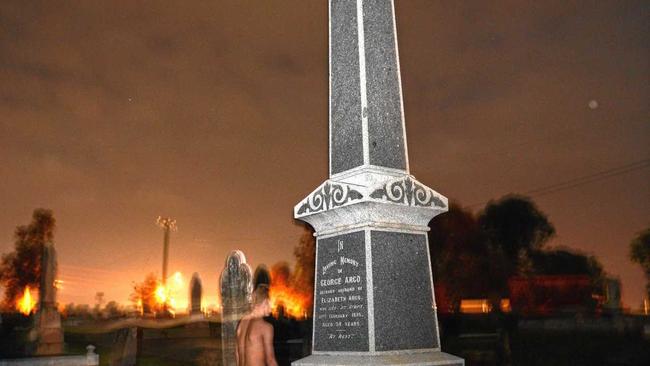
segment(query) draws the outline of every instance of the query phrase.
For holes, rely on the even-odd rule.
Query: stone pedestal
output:
[[[38,310],[35,315],[31,338],[34,340],[34,355],[58,355],[63,354],[64,348],[64,339],[61,324],[60,315],[55,307],[47,307]]]
[[[56,251],[52,243],[45,243],[41,259],[41,276],[39,288],[39,302],[38,309],[34,317],[34,323],[29,335],[33,345],[32,353],[36,355],[55,355],[62,354],[64,350],[64,339],[60,316],[57,309],[56,302],[56,290],[55,283],[57,271],[57,264]]]
[[[390,355],[361,356],[349,355],[312,355],[291,364],[293,365],[310,366],[344,366],[348,365],[363,366],[378,366],[382,365],[399,366],[449,365],[463,365],[462,359],[442,352],[413,352],[409,353]]]
[[[294,207],[294,217],[312,225],[317,236],[313,340],[312,355],[292,365],[464,365],[463,359],[441,352],[427,236],[428,222],[436,215],[447,211],[447,199],[415,179],[409,172],[393,0],[330,0],[330,178]]]
[[[428,223],[432,217],[447,210],[447,199],[420,183],[408,174],[389,174],[366,170],[341,179],[330,179],[294,208],[296,217],[309,223],[315,228],[317,237],[313,345],[312,356],[294,363],[294,365],[341,365],[376,364],[395,365],[406,364],[429,365],[463,365],[462,359],[441,352],[427,237]]]

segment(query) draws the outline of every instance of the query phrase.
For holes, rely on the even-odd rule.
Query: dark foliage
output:
[[[56,223],[52,211],[47,209],[37,209],[33,211],[32,222],[26,226],[17,226],[15,233],[15,250],[2,256],[2,261],[0,265],[0,282],[5,288],[5,294],[3,306],[6,308],[13,308],[16,301],[21,295],[26,285],[36,289],[40,283],[41,265],[41,258],[43,250],[45,244],[53,241],[55,227]]]

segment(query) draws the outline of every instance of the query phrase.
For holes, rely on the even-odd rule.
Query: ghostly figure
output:
[[[242,251],[236,250],[230,253],[226,259],[225,266],[221,274],[220,282],[222,317],[222,344],[223,366],[236,366],[236,328],[239,321],[248,311],[250,307],[253,286],[252,279],[252,272],[250,266],[246,263],[246,259]]]

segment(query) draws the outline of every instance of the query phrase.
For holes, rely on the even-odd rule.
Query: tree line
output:
[[[508,282],[514,276],[529,277],[540,275],[583,275],[589,277],[593,295],[604,295],[605,272],[601,263],[593,256],[584,254],[570,248],[548,248],[547,244],[556,234],[555,228],[544,212],[529,198],[517,195],[510,195],[489,202],[477,215],[457,204],[451,204],[448,212],[433,219],[430,223],[429,241],[433,275],[435,283],[445,285],[445,293],[454,308],[458,308],[462,298],[487,298],[494,309],[498,309],[501,299],[510,297]]]
[[[433,276],[436,283],[448,283],[449,295],[456,305],[462,298],[487,296],[495,306],[499,299],[508,297],[508,279],[512,276],[543,275],[588,275],[595,293],[602,293],[602,284],[605,274],[602,266],[596,258],[567,248],[548,248],[547,244],[555,234],[555,228],[548,218],[529,197],[509,195],[499,199],[490,201],[477,215],[457,204],[451,204],[448,212],[438,216],[430,222],[429,242]],[[35,209],[30,224],[17,226],[14,235],[14,249],[8,253],[3,254],[0,263],[0,285],[4,290],[2,305],[3,310],[13,310],[26,285],[36,289],[40,281],[40,261],[45,243],[54,241],[56,221],[50,209]],[[293,275],[297,280],[296,286],[312,293],[315,247],[311,228],[305,225],[305,231],[294,251],[296,266]],[[630,241],[629,248],[630,259],[640,265],[646,277],[646,296],[650,299],[650,226]],[[148,278],[143,283],[135,285],[134,293],[143,292],[150,294],[155,278]]]

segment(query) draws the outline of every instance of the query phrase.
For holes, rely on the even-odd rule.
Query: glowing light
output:
[[[182,294],[186,293],[185,288],[185,282],[181,272],[175,272],[170,278],[169,276],[166,286],[161,283],[157,286],[154,293],[156,302],[164,307],[173,315],[175,315],[179,309],[187,306],[187,304],[182,304],[183,301],[178,299],[183,299]]]
[[[36,302],[31,295],[29,285],[24,290],[23,296],[18,300],[17,304],[17,308],[21,313],[25,315],[29,315],[33,310]]]
[[[284,315],[292,317],[299,320],[307,318],[307,307],[310,300],[309,295],[305,294],[287,286],[283,286],[281,283],[277,285],[272,285],[269,292],[270,301],[273,315],[278,318],[279,314],[280,308],[284,308]]]
[[[462,299],[460,306],[460,312],[463,313],[475,314],[480,313],[487,313],[492,310],[492,306],[487,299]],[[499,306],[502,312],[511,312],[511,307],[509,299],[501,299]]]
[[[137,302],[137,307],[136,305],[138,312],[139,310],[140,315],[144,315],[144,309],[142,299],[138,299]]]
[[[505,313],[508,313],[512,311],[510,300],[511,299],[501,299],[500,304],[501,311]]]
[[[463,313],[475,314],[478,313],[487,313],[492,309],[487,299],[462,299],[460,306],[460,311]]]
[[[184,282],[183,283],[183,278],[181,272],[175,272],[173,276],[173,282],[175,286],[179,288],[183,286]]]
[[[155,291],[155,293],[156,301],[161,304],[166,304],[168,298],[167,293],[167,289],[161,284],[159,284]]]
[[[171,218],[166,217],[158,216],[156,222],[159,226],[164,228],[168,228],[172,231],[176,231],[177,229],[176,220]]]

